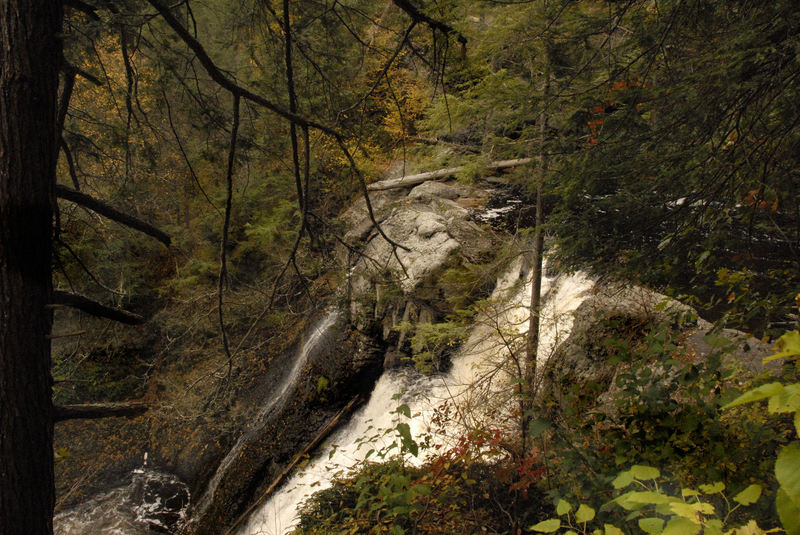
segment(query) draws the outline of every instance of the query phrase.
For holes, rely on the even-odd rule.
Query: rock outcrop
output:
[[[765,368],[761,360],[769,354],[769,346],[759,340],[731,328],[713,332],[713,325],[699,317],[694,309],[664,295],[642,287],[607,282],[595,285],[591,294],[576,310],[571,333],[548,363],[543,377],[542,395],[556,406],[566,406],[576,390],[593,391],[596,397],[595,410],[613,418],[615,411],[615,400],[620,390],[617,385],[617,377],[635,367],[648,366],[654,377],[668,379],[673,370],[661,361],[628,363],[609,359],[615,351],[608,342],[613,338],[631,346],[645,344],[645,334],[659,327],[670,332],[669,336],[681,358],[690,363],[701,363],[714,352],[724,351],[728,365],[739,366],[753,373],[761,373]]]

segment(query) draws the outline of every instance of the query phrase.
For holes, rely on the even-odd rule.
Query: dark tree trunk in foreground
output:
[[[47,307],[51,297],[51,252],[54,205],[58,76],[61,53],[60,32],[62,12],[61,2],[56,0],[0,0],[0,535],[38,535],[52,533],[52,516],[54,504],[53,461],[53,414],[51,392],[49,335],[53,318]]]

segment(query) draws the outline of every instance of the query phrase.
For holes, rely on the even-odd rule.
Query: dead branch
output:
[[[143,402],[119,402],[115,403],[105,403],[83,404],[56,406],[54,408],[54,422],[78,419],[94,419],[112,417],[133,417],[138,416],[146,412],[150,408]]]
[[[70,201],[89,209],[107,218],[151,236],[168,246],[172,243],[170,236],[152,225],[141,220],[135,217],[124,213],[90,196],[83,193],[66,187],[62,185],[56,185],[56,191],[57,197]]]
[[[96,12],[97,8],[91,5],[80,0],[67,0],[63,3],[68,7],[83,12],[93,20],[98,21],[101,19]]]
[[[80,191],[80,184],[78,178],[74,160],[71,151],[69,147],[62,136],[60,140],[60,145],[66,159],[68,168],[68,171],[75,190],[76,191]]]
[[[432,18],[422,12],[408,0],[393,0],[394,4],[407,13],[414,21],[423,23],[429,26],[432,30],[441,32],[446,35],[454,34],[459,42],[462,46],[462,56],[463,56],[467,41],[467,38],[451,26],[441,21]]]
[[[148,3],[156,9],[165,21],[194,53],[201,64],[214,82],[231,93],[260,105],[270,110],[293,123],[299,125],[314,128],[334,137],[338,137],[341,135],[332,128],[300,116],[287,110],[262,96],[254,93],[238,84],[230,78],[215,64],[199,41],[197,41],[172,13],[170,9],[159,0],[148,0]]]
[[[94,316],[110,319],[124,324],[133,325],[140,325],[145,323],[146,319],[139,315],[123,310],[107,306],[92,300],[84,296],[59,290],[53,290],[53,304],[66,306],[80,310]]]

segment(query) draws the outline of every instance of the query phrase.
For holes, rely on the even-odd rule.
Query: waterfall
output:
[[[100,533],[110,535],[148,535],[156,531],[174,533],[183,525],[189,503],[189,491],[174,475],[148,469],[146,456],[144,466],[133,471],[131,483],[98,495],[72,509],[59,514],[54,519],[54,535],[92,535]],[[338,311],[330,310],[308,330],[307,337],[294,356],[291,368],[281,379],[259,410],[251,425],[241,435],[219,466],[194,510],[201,511],[211,502],[223,477],[241,451],[251,438],[258,435],[294,387],[307,362],[323,348],[332,329],[339,317]]]
[[[257,436],[261,432],[280,403],[286,399],[287,395],[293,387],[310,357],[318,351],[326,335],[338,320],[339,314],[337,310],[331,309],[310,329],[305,341],[295,355],[292,367],[259,410],[253,421],[237,440],[232,448],[221,462],[197,504],[195,511],[203,511],[211,502],[223,477],[253,435]]]
[[[431,423],[436,409],[446,402],[453,401],[462,406],[469,405],[471,396],[478,396],[481,400],[494,399],[502,405],[509,391],[508,380],[517,375],[503,368],[509,354],[523,345],[529,317],[530,283],[521,284],[521,260],[499,279],[490,301],[493,305],[480,314],[470,335],[453,361],[451,369],[445,374],[424,375],[412,369],[394,369],[386,371],[378,380],[366,405],[351,417],[350,421],[333,435],[315,458],[304,468],[295,474],[251,516],[238,535],[283,535],[296,525],[298,508],[308,496],[331,485],[333,477],[346,474],[362,465],[370,449],[379,449],[394,441],[392,434],[384,435],[383,430],[393,428],[398,417],[409,423],[413,436],[418,438],[425,433],[435,433],[433,443],[447,444],[448,436],[458,436],[460,423],[454,420],[444,431]],[[539,352],[540,365],[544,363],[558,344],[566,338],[572,325],[572,313],[583,300],[585,294],[592,284],[584,274],[546,276],[542,282],[543,307]],[[396,414],[395,409],[402,403],[408,405],[413,416],[410,421]],[[419,464],[421,459],[408,459]]]

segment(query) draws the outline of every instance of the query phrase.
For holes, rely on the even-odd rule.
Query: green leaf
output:
[[[777,351],[774,355],[764,358],[763,361],[765,363],[782,358],[792,357],[800,355],[800,331],[790,331],[781,336],[773,349]]]
[[[614,501],[627,510],[639,509],[644,506],[649,505],[667,504],[674,500],[673,499],[662,494],[650,491],[636,492],[638,491],[632,491],[621,495],[614,500]]]
[[[590,521],[595,518],[596,513],[594,509],[584,504],[580,504],[575,514],[575,518],[577,522],[581,523],[585,523]]]
[[[685,518],[679,516],[675,516],[669,521],[661,535],[693,535],[699,533],[702,528],[700,525]]]
[[[796,412],[794,419],[794,423],[796,431],[797,434],[800,435],[800,412]]]
[[[561,527],[561,523],[560,519],[554,518],[556,519],[549,519],[538,523],[530,527],[529,529],[535,531],[547,533],[551,533],[557,531]]]
[[[700,254],[695,262],[695,266],[699,269],[700,267],[706,259],[710,256],[711,252],[709,251],[704,251],[704,252]]]
[[[700,484],[699,488],[703,493],[708,494],[714,494],[719,493],[725,490],[725,484],[721,482],[715,482],[717,483],[701,485]]]
[[[572,505],[565,500],[559,499],[556,509],[556,513],[560,516],[567,514],[568,512],[572,510]]]
[[[761,486],[756,484],[752,484],[746,488],[742,491],[734,496],[733,499],[736,502],[746,506],[750,505],[755,502],[760,498],[762,490]]]
[[[680,501],[675,502],[670,504],[670,510],[675,514],[689,520],[695,521],[698,512],[699,513],[710,515],[714,513],[714,508],[711,504],[700,502],[692,503],[688,503]]]
[[[684,498],[692,496],[697,496],[701,495],[701,493],[693,489],[685,488],[681,489],[681,494]]]
[[[407,418],[411,418],[411,412],[409,406],[405,404],[401,404],[403,405],[398,406],[395,411],[397,414],[401,414],[406,416]]]
[[[800,442],[796,441],[785,446],[779,451],[775,466],[775,475],[782,489],[792,501],[796,503],[800,503]]]
[[[624,535],[624,532],[620,529],[615,526],[608,524],[604,524],[605,535]]]
[[[788,385],[785,385],[782,392],[769,398],[768,408],[769,412],[773,414],[777,413],[792,412],[796,412],[800,411],[800,384],[792,384]]]
[[[649,518],[642,518],[638,520],[638,524],[640,528],[645,532],[649,534],[660,534],[664,527],[664,520],[660,518],[654,517]]]
[[[706,523],[704,530],[704,535],[723,535],[723,522],[719,519],[709,519]]]
[[[787,535],[800,535],[800,505],[795,501],[790,498],[783,488],[779,488],[776,497],[776,506],[780,520]]]
[[[620,473],[612,482],[613,487],[616,489],[624,488],[631,484],[634,480],[633,473],[629,470]]]
[[[400,423],[396,425],[396,431],[400,434],[402,441],[402,450],[410,452],[414,456],[418,456],[418,446],[412,438],[410,428],[407,423]]]
[[[660,472],[657,468],[641,465],[635,465],[631,468],[631,472],[634,478],[638,480],[652,480],[656,479],[660,476]]]
[[[773,382],[761,386],[746,392],[731,402],[722,407],[723,410],[739,405],[769,398],[782,392],[784,387],[781,383]]]

